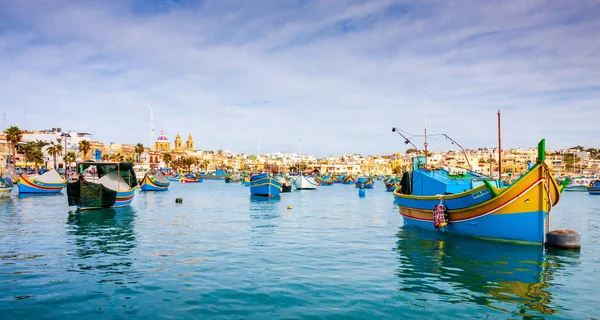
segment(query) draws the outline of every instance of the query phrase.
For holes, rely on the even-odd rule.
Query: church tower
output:
[[[175,151],[182,151],[182,142],[179,132],[176,136],[174,143],[174,147]]]
[[[164,129],[162,130],[161,131],[161,135],[156,139],[155,144],[155,149],[160,152],[170,152],[171,148],[169,139],[166,137]]]
[[[190,133],[186,141],[186,145],[185,149],[188,151],[193,151],[194,149],[194,144],[193,139],[191,133]]]

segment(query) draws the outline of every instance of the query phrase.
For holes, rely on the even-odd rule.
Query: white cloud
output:
[[[149,141],[149,107],[154,105],[156,129],[165,128],[170,135],[193,133],[198,148],[257,152],[259,138],[262,151],[296,151],[301,136],[304,150],[323,155],[357,152],[372,154],[404,150],[403,142],[389,130],[394,126],[416,133],[423,130],[422,92],[427,92],[428,132],[445,132],[467,148],[496,144],[496,110],[503,110],[503,146],[527,147],[546,137],[550,148],[597,144],[600,92],[598,51],[600,47],[600,23],[595,18],[600,9],[596,1],[580,1],[576,5],[541,1],[503,2],[457,1],[453,2],[357,1],[311,1],[301,4],[280,1],[246,2],[209,1],[200,6],[172,6],[141,12],[122,2],[35,4],[19,1],[0,4],[0,69],[5,76],[0,78],[0,107],[9,113],[9,124],[23,125],[22,110],[27,105],[27,127],[34,128],[62,127],[94,132],[97,140],[132,143]],[[432,140],[433,149],[449,147]]]

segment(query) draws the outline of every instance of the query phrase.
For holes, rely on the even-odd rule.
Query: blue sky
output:
[[[356,0],[238,1],[216,0],[194,1],[37,1],[0,0],[0,111],[8,113],[7,124],[34,129],[57,127],[94,133],[94,140],[130,143],[150,143],[150,104],[154,109],[156,133],[164,128],[172,140],[177,132],[194,136],[197,148],[246,152],[297,152],[302,139],[302,150],[321,156],[344,153],[383,154],[407,149],[402,140],[390,131],[393,126],[414,133],[423,131],[426,104],[428,133],[446,133],[467,148],[496,145],[496,111],[502,110],[503,147],[531,147],[545,137],[549,148],[562,148],[577,144],[600,148],[600,3],[596,1],[428,1]],[[441,150],[452,146],[433,139],[430,149]]]

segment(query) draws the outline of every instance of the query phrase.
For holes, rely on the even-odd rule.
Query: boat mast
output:
[[[4,168],[4,172],[5,176],[8,176],[8,163],[9,165],[8,158],[8,141],[6,131],[6,119],[7,113],[5,112],[3,113],[2,113],[4,121],[4,127],[3,131],[5,136],[5,156],[4,160],[5,162],[3,166]]]
[[[498,179],[501,180],[501,176],[502,170],[501,171],[502,165],[501,152],[501,113],[499,109],[497,114],[498,116],[498,156],[499,174]]]
[[[150,126],[151,130],[150,135],[150,145],[149,143],[150,149],[152,149],[152,145],[154,141],[154,125],[153,112],[153,108],[151,104],[150,120]]]

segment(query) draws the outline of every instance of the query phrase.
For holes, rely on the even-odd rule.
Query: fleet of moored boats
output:
[[[538,243],[543,243],[549,230],[549,214],[553,206],[557,204],[563,191],[587,190],[591,194],[600,194],[600,180],[566,179],[559,184],[544,161],[545,155],[543,139],[538,147],[538,162],[517,180],[509,185],[484,175],[460,168],[432,168],[427,166],[425,157],[420,156],[413,158],[412,169],[398,176],[368,176],[305,174],[301,173],[295,176],[274,175],[269,173],[250,174],[217,170],[211,173],[187,174],[177,174],[158,171],[144,173],[141,178],[131,162],[83,162],[77,164],[77,178],[66,180],[53,169],[40,175],[15,175],[12,179],[0,178],[0,197],[8,197],[15,183],[20,194],[33,193],[60,193],[66,186],[69,206],[75,206],[81,211],[105,208],[116,208],[130,205],[135,195],[135,189],[138,185],[144,192],[167,191],[171,182],[190,183],[201,183],[204,179],[223,180],[227,183],[239,183],[248,187],[252,196],[279,197],[281,193],[290,192],[293,186],[299,190],[314,190],[318,187],[330,186],[334,184],[353,184],[359,189],[372,188],[376,180],[383,180],[386,191],[393,192],[395,203],[406,224],[428,229],[479,237]]]

